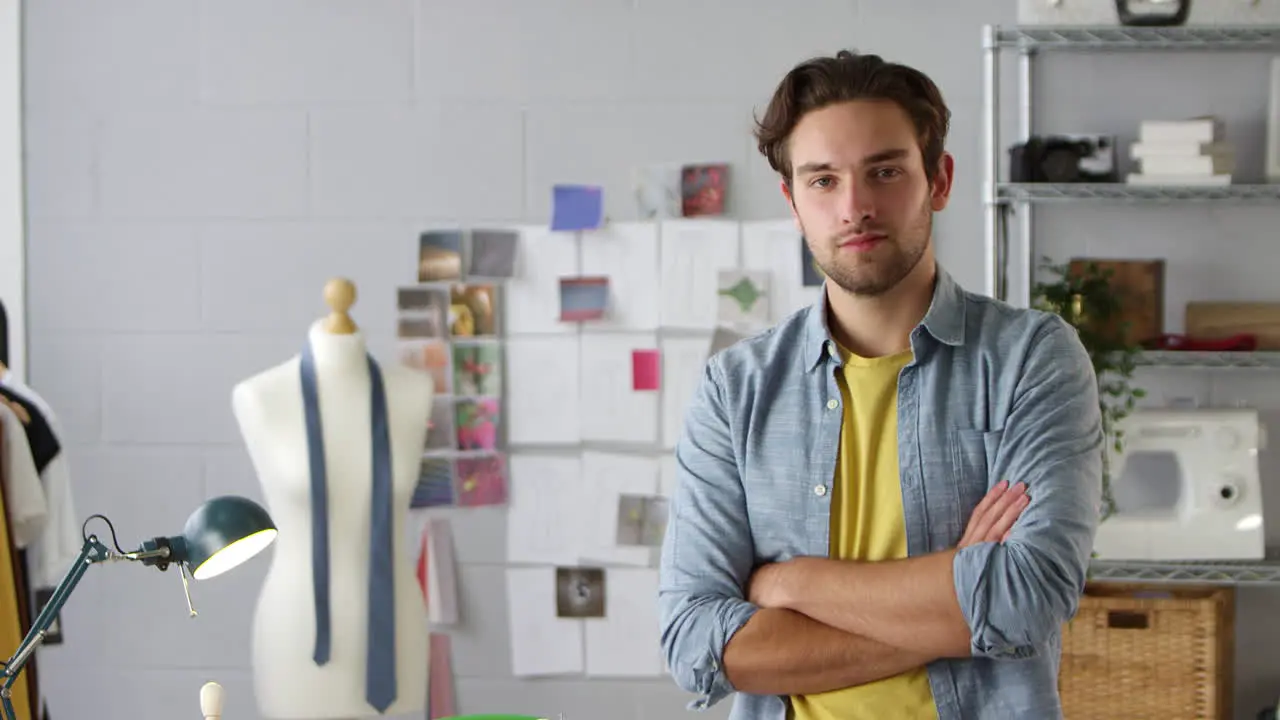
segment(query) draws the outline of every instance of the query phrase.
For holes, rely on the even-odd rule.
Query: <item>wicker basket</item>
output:
[[[1076,616],[1063,629],[1059,685],[1066,720],[1152,720],[1231,719],[1233,684],[1234,590],[1229,587],[1150,586],[1102,583],[1087,586]]]

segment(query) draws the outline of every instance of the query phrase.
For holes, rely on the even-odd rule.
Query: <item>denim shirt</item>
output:
[[[927,675],[942,720],[1062,717],[1057,687],[1061,625],[1075,613],[1084,585],[1101,503],[1102,433],[1098,386],[1092,364],[1074,329],[1056,314],[1014,307],[964,290],[939,266],[932,302],[921,324],[909,336],[914,358],[898,375],[899,469],[909,556],[955,548],[976,505],[999,479],[1025,482],[1030,500],[1005,543],[984,543],[961,548],[954,560],[954,590],[971,635],[971,656],[930,662]],[[827,326],[825,298],[764,332],[721,351],[707,360],[675,451],[679,475],[661,553],[659,603],[661,644],[669,670],[679,687],[697,695],[688,708],[699,711],[735,694],[730,720],[784,720],[787,698],[737,693],[726,677],[722,659],[725,645],[758,608],[745,600],[745,588],[754,567],[799,556],[828,556],[831,491],[843,414],[835,375],[841,364]]]

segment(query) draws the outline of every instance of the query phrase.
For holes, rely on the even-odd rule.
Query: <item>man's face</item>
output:
[[[834,284],[855,295],[876,296],[893,288],[924,258],[932,258],[931,236],[932,213],[946,207],[951,184],[953,160],[945,154],[932,184],[927,179],[914,126],[903,108],[890,101],[861,100],[836,104],[807,114],[796,126],[790,138],[789,151],[793,172],[792,187],[782,187],[793,207],[793,213],[819,267]]]

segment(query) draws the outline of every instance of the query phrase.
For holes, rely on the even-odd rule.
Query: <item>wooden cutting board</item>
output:
[[[1093,327],[1099,334],[1130,344],[1139,344],[1164,334],[1165,262],[1160,259],[1111,259],[1077,258],[1070,261],[1069,274],[1077,277],[1085,273],[1090,264],[1096,264],[1099,270],[1110,273],[1109,285],[1120,302],[1120,312],[1107,325]]]
[[[1185,311],[1185,332],[1192,338],[1221,338],[1239,334],[1251,334],[1257,337],[1259,350],[1280,350],[1280,302],[1188,302]]]

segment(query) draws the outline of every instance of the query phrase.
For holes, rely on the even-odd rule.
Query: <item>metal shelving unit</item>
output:
[[[1035,204],[1074,202],[1114,202],[1156,204],[1175,202],[1248,203],[1280,201],[1280,185],[1233,185],[1217,187],[1190,186],[1167,187],[1120,184],[1020,184],[1000,182],[1001,161],[1005,155],[1000,136],[1000,53],[1011,48],[1019,53],[1019,135],[1025,140],[1032,133],[1032,104],[1033,58],[1038,52],[1173,51],[1251,51],[1280,50],[1280,27],[1267,26],[1095,27],[1051,26],[984,27],[984,99],[985,161],[983,191],[985,226],[984,258],[985,290],[988,294],[1024,307],[1028,306],[1035,253],[1032,232],[1032,209]],[[1010,268],[1001,244],[1002,228],[1009,209],[1017,216],[1020,268]],[[1001,280],[1014,270],[1023,281],[1018,298],[1010,298]]]
[[[1169,27],[1079,26],[1021,27],[995,27],[993,39],[997,46],[1024,49],[1045,49],[1087,51],[1112,50],[1212,50],[1268,50],[1280,45],[1280,27],[1260,26],[1191,26]]]
[[[1260,561],[1238,561],[1173,562],[1097,560],[1090,563],[1089,580],[1094,581],[1149,583],[1184,583],[1263,586],[1280,586],[1280,557],[1270,557]]]
[[[1038,52],[1175,51],[1280,51],[1280,27],[1261,26],[1103,27],[1004,27],[989,25],[984,28],[984,116],[985,146],[983,191],[985,228],[984,261],[986,293],[1024,307],[1029,306],[1035,253],[1032,232],[1032,207],[1038,204],[1085,203],[1125,203],[1157,205],[1171,203],[1263,203],[1280,201],[1280,185],[1176,186],[1150,186],[1121,184],[1076,184],[1006,183],[1000,181],[1001,162],[1006,153],[1000,138],[1000,53],[1008,48],[1018,52],[1020,140],[1032,134],[1032,104],[1033,58]],[[1280,549],[1263,560],[1254,562],[1167,562],[1094,560],[1089,567],[1092,580],[1280,586]],[[1143,352],[1137,360],[1140,367],[1202,369],[1280,369],[1280,352],[1194,352]],[[1011,268],[1001,246],[1001,232],[1010,209],[1017,216],[1020,267]],[[1016,272],[1023,279],[1019,298],[1008,298],[1008,290],[1000,281],[1009,272]]]
[[[1138,355],[1136,362],[1139,367],[1191,369],[1241,369],[1280,370],[1280,352],[1259,351],[1255,352],[1211,352],[1189,351],[1147,351]]]
[[[1188,202],[1280,202],[1280,184],[1235,184],[1224,186],[1148,186],[1120,183],[1098,184],[1072,183],[1057,184],[1047,183],[999,183],[996,189],[997,199],[1002,202],[1031,203],[1055,203],[1089,201],[1155,203],[1176,202],[1180,204]]]

